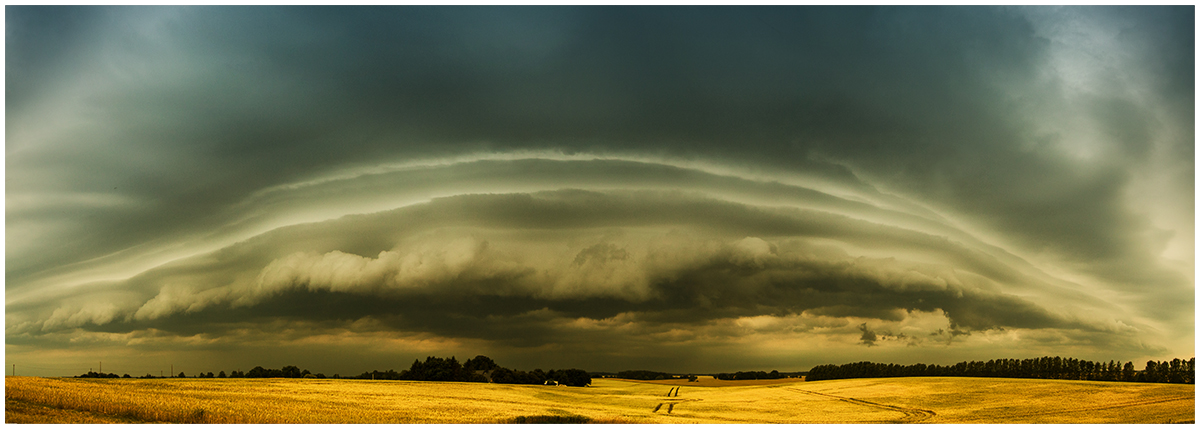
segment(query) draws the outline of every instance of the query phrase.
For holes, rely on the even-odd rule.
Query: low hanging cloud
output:
[[[1055,308],[1053,293],[1037,298],[1006,293],[1014,281],[1036,281],[1037,276],[994,261],[973,263],[952,250],[961,245],[947,242],[948,251],[931,253],[940,261],[930,262],[929,236],[893,227],[845,228],[852,219],[815,212],[756,207],[676,192],[585,192],[570,190],[528,194],[463,195],[385,212],[287,228],[199,257],[148,271],[114,288],[141,293],[140,305],[127,294],[113,301],[10,312],[10,330],[33,338],[71,329],[124,332],[152,329],[184,335],[220,335],[245,329],[264,317],[331,322],[370,319],[399,332],[425,332],[436,336],[536,348],[621,335],[670,336],[676,344],[729,344],[745,334],[725,330],[721,321],[798,317],[841,321],[846,342],[871,346],[898,339],[907,346],[938,346],[946,341],[919,342],[908,338],[937,337],[941,331],[961,333],[1016,330],[1137,335],[1139,323],[1126,318],[1127,331],[1115,331],[1092,312],[1065,313]],[[866,257],[849,254],[842,246],[873,239],[892,242],[893,257]],[[791,329],[798,335],[817,335],[822,330],[806,322]],[[878,334],[858,320],[892,324],[887,333]],[[381,242],[360,237],[391,237],[389,249],[371,250]],[[47,318],[39,323],[11,323],[16,317]],[[912,314],[938,314],[935,326]],[[535,216],[551,216],[555,224],[536,222]],[[347,236],[347,228],[371,233]],[[921,261],[904,258],[909,251]]]
[[[533,364],[548,356],[666,370],[654,357],[677,356],[702,372],[805,356],[798,369],[833,359],[982,359],[998,353],[1071,354],[1090,359],[1163,359],[1194,350],[1195,166],[1193,7],[987,7],[953,8],[859,7],[519,7],[226,8],[13,6],[6,9],[6,340],[21,359],[89,360],[103,342],[115,354],[123,343],[150,357],[174,346],[213,350],[198,361],[228,361],[244,355],[316,356],[339,336],[374,354],[487,349]]]
[[[488,242],[458,238],[435,248],[427,247],[406,252],[383,251],[374,259],[335,251],[320,255],[309,253],[297,253],[275,261],[263,269],[255,283],[256,288],[233,305],[252,305],[254,300],[291,287],[302,286],[311,291],[321,290],[370,294],[377,294],[383,291],[402,291],[408,289],[422,289],[473,278],[487,278],[500,273],[480,271],[485,263],[481,260],[488,247]]]

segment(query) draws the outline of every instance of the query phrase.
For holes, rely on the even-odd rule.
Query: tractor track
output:
[[[703,399],[693,398],[684,398],[682,399],[678,398],[679,387],[674,387],[668,392],[667,397],[669,399],[660,399],[659,402],[652,412],[653,413],[657,413],[664,405],[668,406],[666,413],[671,414],[675,406],[675,405],[684,403],[701,401]],[[674,396],[670,393],[674,391]]]
[[[894,411],[904,414],[904,418],[891,422],[895,423],[919,423],[936,416],[936,412],[930,410],[902,407],[872,402],[859,399],[822,393],[789,387],[785,389],[811,395],[826,397],[854,404]]]

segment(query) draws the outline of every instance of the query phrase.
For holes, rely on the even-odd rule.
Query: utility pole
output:
[[[13,364],[13,366],[12,375],[15,376],[15,364]]]
[[[99,361],[99,367],[100,373],[103,373],[102,368],[102,361]]]

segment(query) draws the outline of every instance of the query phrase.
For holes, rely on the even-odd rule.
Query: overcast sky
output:
[[[796,370],[863,360],[909,364],[1059,355],[1108,362],[1194,356],[1195,166],[1194,8],[770,7],[6,7],[5,359],[21,375],[77,375],[91,368],[137,376],[171,369],[188,373],[294,365],[330,375],[405,368],[417,357],[487,355],[508,368],[681,371]]]

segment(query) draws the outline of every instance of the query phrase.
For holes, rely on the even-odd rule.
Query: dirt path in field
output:
[[[785,389],[811,395],[821,396],[836,399],[842,401],[865,406],[884,409],[899,412],[904,414],[903,418],[893,423],[918,423],[924,421],[937,415],[934,411],[922,409],[902,407],[872,402],[854,398],[838,396],[795,388],[785,388]]]

